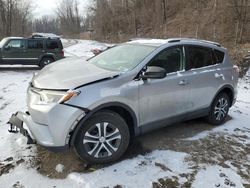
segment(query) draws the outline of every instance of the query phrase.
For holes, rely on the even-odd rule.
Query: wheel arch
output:
[[[229,96],[230,100],[230,108],[233,104],[233,103],[235,95],[233,86],[229,84],[222,86],[217,92],[214,97],[210,106],[211,106],[216,97],[221,93],[224,92]]]
[[[55,62],[56,59],[54,54],[43,54],[39,59],[39,63],[43,60],[41,59],[48,58],[52,58]]]
[[[126,122],[128,126],[131,137],[129,138],[134,139],[132,138],[140,134],[140,130],[138,126],[136,114],[134,112],[128,105],[118,102],[110,102],[112,103],[107,103],[97,107],[94,109],[88,112],[86,116],[82,118],[71,133],[70,140],[70,146],[71,148],[74,144],[76,137],[77,134],[81,126],[93,115],[98,112],[108,110],[113,111],[119,114]]]

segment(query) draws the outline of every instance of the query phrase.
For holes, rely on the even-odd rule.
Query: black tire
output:
[[[55,61],[53,58],[49,57],[46,57],[42,58],[42,59],[39,64],[39,67],[42,69],[43,68],[47,65]]]
[[[88,120],[82,125],[77,134],[76,139],[74,144],[75,150],[79,157],[83,160],[91,164],[101,164],[114,162],[120,158],[128,148],[130,137],[129,129],[124,119],[118,114],[112,111],[103,111],[95,114]],[[96,143],[89,143],[93,141]],[[111,140],[115,138],[115,140]],[[108,136],[113,135],[114,136]]]
[[[228,113],[231,103],[229,96],[225,93],[224,92],[219,94],[218,94],[216,98],[215,98],[213,102],[208,116],[207,117],[208,122],[213,125],[220,125],[224,123],[226,118],[228,114]]]

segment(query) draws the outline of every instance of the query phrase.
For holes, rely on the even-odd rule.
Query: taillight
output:
[[[240,68],[236,65],[233,66],[233,71],[237,73],[238,75],[240,71]]]
[[[62,48],[61,54],[63,58],[64,56],[64,50]]]

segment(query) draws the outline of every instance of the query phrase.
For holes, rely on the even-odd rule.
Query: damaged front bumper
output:
[[[12,133],[17,133],[19,132],[26,137],[27,137],[28,141],[27,139],[27,144],[34,144],[36,143],[34,139],[34,138],[30,132],[28,128],[24,127],[24,119],[23,117],[30,114],[27,112],[25,113],[21,112],[17,112],[17,113],[12,115],[8,123],[10,126],[9,132]]]
[[[10,128],[9,132],[15,133],[19,132],[28,138],[28,144],[36,143],[50,150],[55,151],[61,151],[69,148],[69,144],[71,137],[72,133],[79,122],[85,116],[87,112],[82,109],[70,105],[53,102],[46,103],[41,101],[42,91],[29,87],[27,94],[27,102],[28,112],[18,112],[13,114],[8,123],[10,124]]]
[[[62,106],[70,110],[63,112],[66,114],[59,117],[49,113],[47,114],[50,118],[49,124],[40,124],[35,122],[32,118],[29,112],[24,113],[22,112],[18,112],[12,115],[8,123],[10,126],[9,132],[14,133],[20,133],[27,137],[27,144],[38,144],[53,152],[60,152],[69,149],[70,132],[74,130],[79,121],[84,117],[84,113],[78,109],[72,107]],[[68,118],[70,116],[72,120],[65,121],[64,117]]]

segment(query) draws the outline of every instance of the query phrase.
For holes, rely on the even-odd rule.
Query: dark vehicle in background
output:
[[[8,37],[3,39],[0,43],[0,65],[6,64],[13,65],[37,65],[42,68],[48,64],[58,60],[64,58],[64,54],[63,47],[62,43],[59,37],[49,37],[38,35],[34,35],[30,38],[14,37]]]

